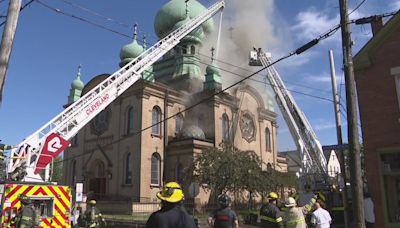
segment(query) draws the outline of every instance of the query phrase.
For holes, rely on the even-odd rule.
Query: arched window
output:
[[[189,46],[184,45],[186,46],[183,46],[182,50],[182,54],[187,54],[188,50],[187,51],[188,47]]]
[[[175,131],[177,135],[178,134],[181,132],[183,125],[183,116],[182,114],[178,114],[176,117]]]
[[[161,110],[158,106],[154,106],[152,112],[152,134],[157,135],[161,135],[161,122],[160,124],[161,118]]]
[[[227,115],[227,114],[224,113],[222,116],[222,138],[224,142],[228,142],[230,141],[229,138],[230,138],[229,131],[229,119]]]
[[[195,52],[195,46],[191,46],[191,54],[193,54],[194,56]]]
[[[71,186],[75,187],[74,186],[76,181],[76,160],[73,160],[71,166]]]
[[[268,127],[265,129],[265,133],[266,149],[267,151],[271,151],[271,138],[270,129]]]
[[[131,157],[131,153],[129,153],[126,155],[125,166],[125,184],[131,184],[132,182],[132,168]]]
[[[159,154],[157,153],[153,153],[151,160],[151,184],[154,185],[160,185],[160,178],[161,172],[160,174],[161,168],[160,170],[161,164],[161,159]]]
[[[134,112],[133,107],[130,107],[127,112],[127,132],[125,133],[130,134],[133,132],[134,124]]]

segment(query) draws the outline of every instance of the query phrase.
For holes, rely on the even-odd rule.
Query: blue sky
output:
[[[82,64],[82,79],[86,84],[93,76],[103,73],[112,73],[118,69],[120,48],[132,40],[127,37],[111,32],[50,10],[35,2],[21,12],[14,43],[5,86],[3,102],[0,108],[0,139],[7,144],[17,144],[63,110],[62,106],[66,104],[71,82],[75,78],[78,64]],[[234,27],[232,35],[239,39],[246,35],[245,39],[272,52],[273,56],[279,57],[295,49],[319,35],[327,31],[339,22],[339,0],[310,0],[306,1],[286,0],[248,0],[244,6],[239,0],[226,0],[227,4],[223,19],[224,23],[223,30],[227,36],[227,28]],[[39,0],[44,3],[72,15],[84,18],[90,21],[129,36],[133,33],[131,27],[134,22],[139,24],[140,36],[146,32],[150,43],[156,42],[153,25],[155,14],[167,0],[134,1],[130,0]],[[338,86],[342,92],[342,103],[345,99],[343,83],[341,65],[340,30],[335,35],[323,41],[317,46],[302,55],[291,58],[275,66],[289,89],[316,96],[331,99],[331,91],[328,55],[328,49],[334,49]],[[336,136],[332,102],[299,94],[293,93],[294,98],[308,118],[322,144],[336,144]],[[400,0],[367,0],[358,10],[351,14],[351,18],[357,18],[374,14],[380,14],[400,9]],[[372,35],[369,25],[353,26],[354,55]],[[278,149],[281,151],[295,148],[285,123],[280,116],[278,123]],[[226,58],[232,50],[228,41],[222,44],[219,59],[236,65],[245,66],[241,60]],[[112,19],[107,21],[103,18],[67,3],[74,3]],[[0,2],[0,15],[6,15],[8,0]],[[201,52],[208,56],[207,45],[216,45],[210,38]],[[354,8],[362,0],[349,0],[349,9]],[[233,76],[225,75],[224,83],[230,83],[236,80]],[[203,5],[209,6],[214,0],[202,0]],[[342,132],[347,142],[346,126]],[[223,68],[229,68],[221,62],[219,66]],[[217,28],[219,16],[214,19]],[[346,120],[342,115],[342,120],[345,124]]]

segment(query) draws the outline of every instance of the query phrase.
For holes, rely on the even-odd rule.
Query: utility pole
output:
[[[351,34],[348,13],[348,4],[347,0],[339,0],[340,7],[342,42],[344,65],[344,69],[346,93],[346,100],[348,127],[349,158],[350,162],[350,172],[352,191],[352,201],[353,207],[354,227],[359,228],[365,228],[364,210],[363,203],[363,185],[361,175],[361,170],[360,147],[358,139],[359,137],[358,128],[356,100],[354,71],[353,67],[352,46]]]
[[[337,137],[338,145],[342,145],[343,144],[342,135],[342,127],[340,115],[340,106],[339,95],[337,91],[336,75],[335,71],[335,67],[333,55],[333,49],[329,50],[330,69],[331,73],[332,89],[334,104],[334,108],[335,116],[337,131]],[[342,191],[343,202],[344,212],[343,210],[344,216],[344,218],[345,228],[350,228],[349,218],[348,213],[348,199],[347,192],[348,194],[346,182],[347,183],[346,167],[345,162],[345,160],[344,149],[339,150],[342,162],[340,164],[341,169],[341,173],[344,184]]]
[[[0,104],[2,100],[3,89],[5,81],[8,65],[9,59],[11,52],[15,32],[19,15],[22,0],[10,0],[9,5],[5,26],[3,32],[2,38],[0,46]]]

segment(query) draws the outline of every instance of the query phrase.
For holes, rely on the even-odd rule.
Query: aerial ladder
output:
[[[267,67],[267,78],[275,94],[276,101],[287,124],[293,138],[300,153],[300,157],[302,166],[300,170],[300,181],[309,184],[315,188],[321,186],[316,186],[318,182],[326,186],[328,183],[327,161],[323,153],[322,147],[304,113],[300,109],[293,98],[291,94],[287,89],[281,78],[275,68],[271,65],[272,61],[271,53],[264,52],[260,49],[254,49],[250,53],[250,60],[249,65],[254,66],[262,66]]]
[[[74,136],[90,121],[103,110],[119,96],[141,78],[141,73],[174,47],[180,43],[181,39],[187,35],[218,12],[224,8],[225,4],[223,0],[214,4],[201,14],[163,38],[136,58],[111,75],[63,111],[18,145],[11,153],[7,172],[10,180],[21,181],[48,181],[43,179],[37,174],[43,169],[52,162],[53,158],[66,149],[69,145],[68,141]]]

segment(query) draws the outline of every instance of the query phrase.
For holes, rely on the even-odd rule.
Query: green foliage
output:
[[[61,181],[62,175],[62,167],[63,161],[62,163],[62,158],[63,157],[59,156],[54,159],[54,160],[51,164],[52,170],[50,174],[50,180],[51,182],[55,182],[59,183]],[[45,169],[44,169],[40,171],[39,175],[44,179],[45,175]]]
[[[224,144],[222,148],[212,148],[205,150],[195,158],[193,169],[194,177],[195,181],[199,183],[206,184],[204,188],[211,190],[217,195],[224,192],[228,192],[237,193],[245,191],[250,193],[249,201],[251,201],[252,196],[255,194],[260,194],[265,195],[271,191],[275,191],[278,187],[285,186],[296,186],[296,176],[292,173],[283,173],[273,170],[262,170],[262,162],[257,154],[251,151],[241,151],[233,146]]]

